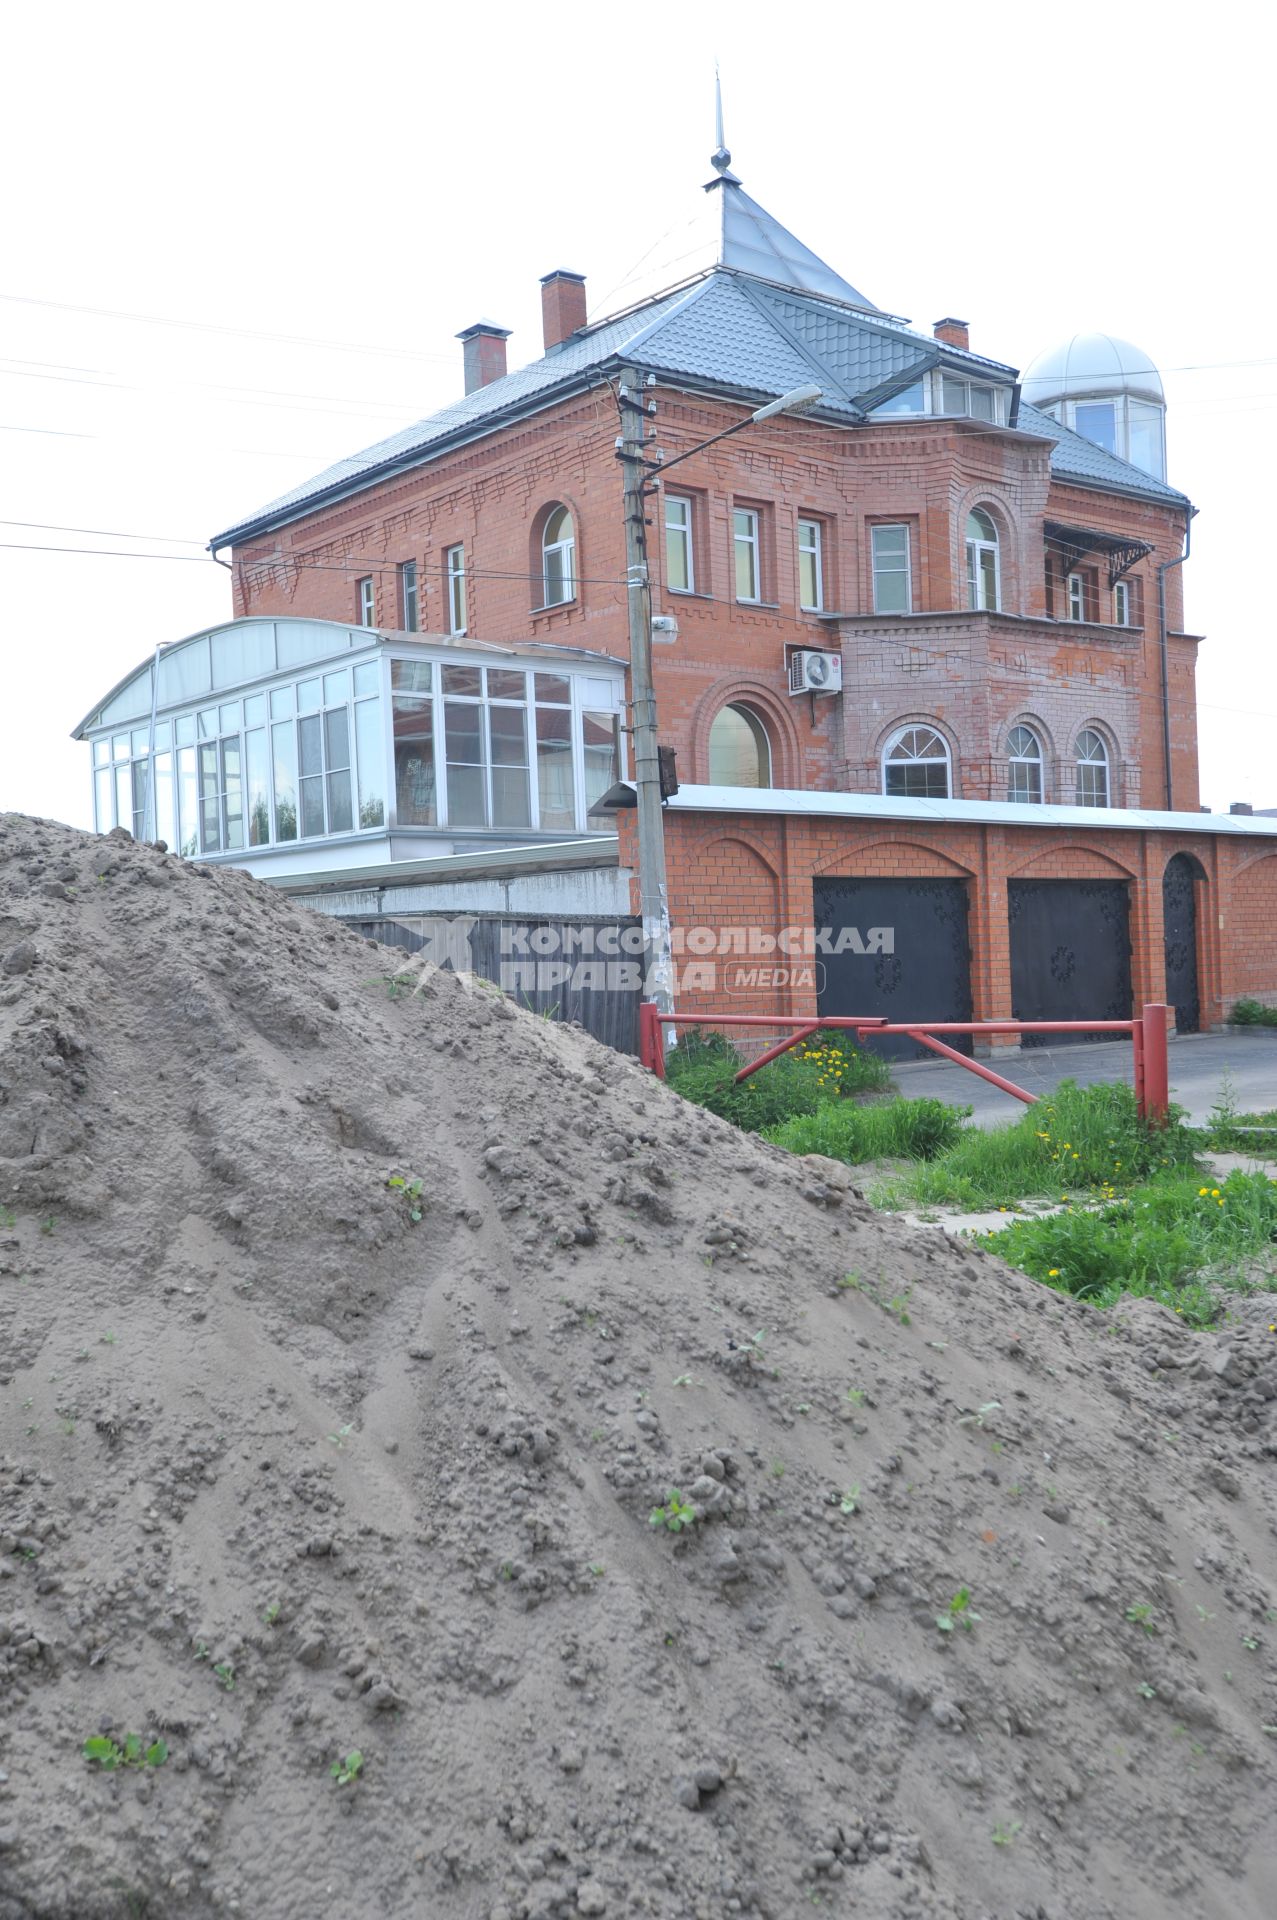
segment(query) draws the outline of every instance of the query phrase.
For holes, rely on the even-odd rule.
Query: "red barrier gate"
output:
[[[851,1031],[862,1041],[866,1033],[905,1035],[1031,1106],[1039,1097],[935,1037],[939,1034],[987,1035],[1062,1032],[1129,1034],[1133,1051],[1133,1084],[1141,1117],[1156,1125],[1165,1125],[1169,1100],[1167,1029],[1170,1007],[1159,1003],[1146,1004],[1140,1018],[1126,1020],[891,1023],[884,1018],[840,1016],[823,1017],[734,1014],[665,1014],[648,1001],[640,1006],[640,1061],[660,1078],[665,1079],[664,1026],[731,1026],[789,1030],[784,1037],[739,1070],[734,1079],[741,1082],[778,1056],[822,1031]]]

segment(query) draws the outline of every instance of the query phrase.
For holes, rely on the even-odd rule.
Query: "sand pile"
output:
[[[1272,1797],[1277,1695],[1272,1459],[1276,1338],[1258,1316],[1201,1341],[1160,1309],[1104,1319],[943,1238],[871,1216],[835,1168],[786,1158],[695,1109],[583,1035],[527,1016],[482,986],[435,973],[410,993],[386,981],[400,957],[308,915],[244,876],[189,867],[162,853],[7,815],[0,822],[0,1754],[0,1916],[7,1920],[245,1915],[250,1920],[550,1920],[557,1916],[791,1916],[816,1910],[931,1920],[1114,1920],[1272,1915],[1277,1869]],[[80,1754],[86,1737],[165,1743],[167,1763],[99,1771]],[[649,1523],[677,1491],[696,1514],[683,1530]],[[358,1749],[363,1769],[342,1785],[331,1763]]]

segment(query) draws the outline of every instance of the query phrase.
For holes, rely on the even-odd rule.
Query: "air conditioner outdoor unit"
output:
[[[842,660],[839,654],[820,651],[798,650],[791,654],[789,661],[789,690],[791,694],[811,693],[816,694],[840,693],[842,689]]]

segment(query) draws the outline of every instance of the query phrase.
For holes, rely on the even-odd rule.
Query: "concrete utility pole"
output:
[[[623,464],[629,634],[633,701],[632,730],[637,811],[640,905],[644,945],[644,996],[663,1013],[673,1013],[673,969],[651,645],[651,592],[647,550],[645,482],[649,464],[644,453],[645,406],[641,376],[631,368],[622,372],[618,396],[622,428],[617,451]]]

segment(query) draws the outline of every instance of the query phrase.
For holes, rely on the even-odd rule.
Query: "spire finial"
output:
[[[725,144],[723,122],[721,83],[718,61],[715,65],[716,148],[711,157],[711,164],[721,174],[725,174],[730,166],[731,155]]]

